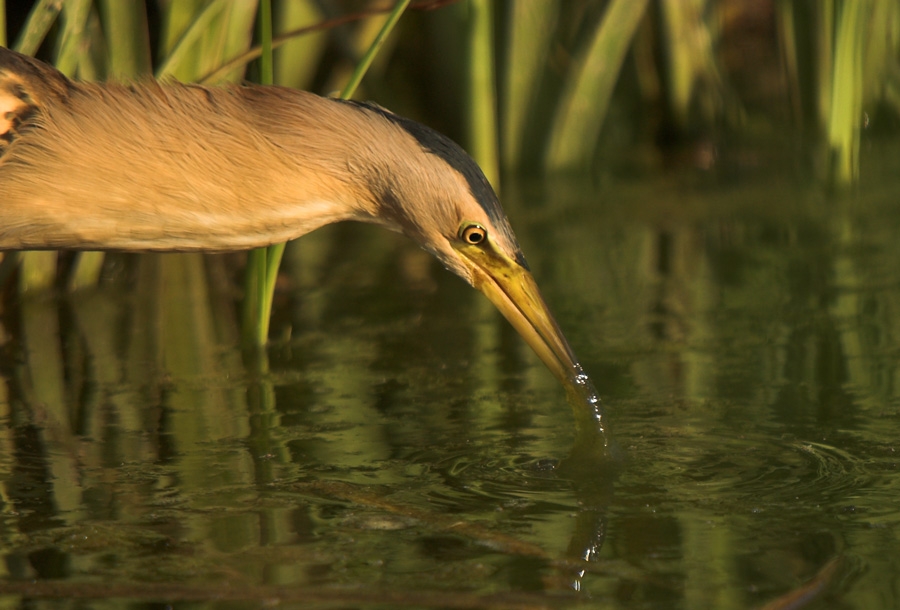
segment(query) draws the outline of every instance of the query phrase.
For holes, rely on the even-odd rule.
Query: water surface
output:
[[[565,469],[575,436],[565,392],[488,302],[407,242],[371,227],[338,225],[309,236],[290,246],[273,326],[274,342],[263,358],[240,351],[231,256],[113,256],[102,288],[74,295],[6,297],[3,316],[0,534],[4,561],[0,590],[10,607],[116,607],[160,602],[179,607],[255,607],[277,601],[288,607],[455,607],[750,608],[787,603],[792,592],[810,608],[890,608],[900,605],[899,470],[900,182],[877,177],[856,192],[833,193],[789,171],[741,166],[710,172],[691,170],[604,177],[593,185],[521,183],[505,187],[503,200],[546,299],[601,394],[616,450],[612,464]]]

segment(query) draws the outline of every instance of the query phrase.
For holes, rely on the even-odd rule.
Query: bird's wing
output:
[[[33,125],[33,120],[40,111],[41,105],[51,97],[64,98],[70,82],[58,71],[47,65],[4,48],[0,47],[0,163],[13,142]]]
[[[74,82],[49,65],[0,47],[0,250],[76,248],[131,250],[237,250],[287,241],[328,223],[356,217],[355,203],[366,197],[365,184],[334,178],[348,175],[341,150],[351,150],[350,144],[338,148],[323,125],[322,109],[342,108],[311,94],[280,89],[250,90],[151,82],[132,84]],[[338,113],[331,124],[343,124],[346,114]]]

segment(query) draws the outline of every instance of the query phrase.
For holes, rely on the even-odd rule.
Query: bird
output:
[[[493,302],[556,377],[569,388],[591,384],[545,302],[497,196],[481,169],[459,145],[435,130],[371,103],[327,98],[296,89],[248,84],[211,87],[175,82],[96,83],[71,80],[50,65],[0,47],[0,250],[105,250],[138,252],[237,251],[286,242],[333,222],[352,220],[372,223],[406,235]]]

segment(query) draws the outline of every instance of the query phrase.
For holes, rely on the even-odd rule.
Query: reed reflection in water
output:
[[[106,282],[94,292],[6,300],[4,315],[5,430],[0,451],[6,576],[0,589],[18,595],[173,600],[315,599],[348,604],[382,603],[441,607],[604,604],[609,607],[756,607],[794,594],[853,607],[884,607],[896,577],[896,386],[897,218],[891,184],[843,197],[775,177],[749,181],[672,176],[585,189],[558,184],[524,185],[504,191],[536,278],[606,403],[621,461],[608,471],[564,468],[576,435],[562,388],[487,302],[400,239],[363,226],[337,226],[309,236],[289,248],[267,359],[240,351],[233,257],[165,255],[109,258]],[[350,599],[338,585],[360,586],[369,597]]]

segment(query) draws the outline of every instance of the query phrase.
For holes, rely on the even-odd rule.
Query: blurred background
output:
[[[884,136],[895,132],[900,98],[898,60],[900,8],[895,2],[860,2],[837,0],[574,0],[567,2],[548,0],[421,0],[413,2],[357,94],[433,125],[467,144],[491,170],[495,153],[506,170],[597,171],[599,158],[609,162],[638,144],[662,149],[690,143],[710,147],[723,140],[801,137],[827,142],[838,157],[853,156],[853,143],[862,129]],[[178,1],[44,0],[6,3],[6,45],[57,64],[67,75],[86,80],[170,75],[185,81],[255,80],[255,59],[243,55],[259,43],[257,2]],[[274,35],[284,37],[276,55],[276,83],[326,93],[338,90],[385,20],[390,3],[353,0],[272,0]],[[832,168],[843,181],[848,170]]]
[[[900,127],[900,4],[892,1],[816,0],[571,0],[419,0],[411,3],[355,95],[429,124],[465,145],[499,189],[501,175],[575,175],[595,184],[611,173],[652,171],[685,166],[728,171],[770,163],[785,164],[830,186],[847,186],[860,179],[860,138],[892,138]],[[0,2],[0,42],[53,63],[69,76],[83,80],[165,77],[208,83],[259,79],[259,3],[252,1],[41,0],[37,2]],[[270,10],[276,43],[274,80],[278,84],[327,94],[339,91],[386,19],[390,3],[343,0],[272,0]],[[23,283],[34,288],[52,282],[56,275],[50,254],[26,262]],[[102,257],[88,254],[77,263],[68,281],[75,286],[96,281]]]

